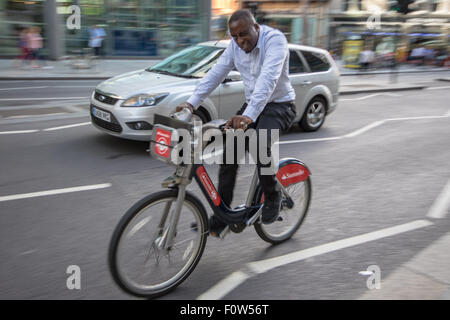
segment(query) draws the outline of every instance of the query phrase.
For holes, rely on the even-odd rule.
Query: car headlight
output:
[[[153,106],[157,104],[162,100],[170,94],[168,93],[164,93],[160,94],[140,94],[127,99],[121,104],[121,107],[138,107],[149,106]]]

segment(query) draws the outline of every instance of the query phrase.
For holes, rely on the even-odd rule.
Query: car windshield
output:
[[[224,48],[197,45],[197,46],[190,47],[185,49],[180,52],[170,56],[154,66],[147,69],[147,71],[189,78],[202,78],[215,63],[224,50]]]

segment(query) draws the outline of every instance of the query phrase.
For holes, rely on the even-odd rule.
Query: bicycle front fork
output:
[[[193,165],[189,165],[181,169],[180,171],[178,167],[176,174],[179,179],[179,184],[177,184],[178,193],[177,194],[177,198],[175,203],[175,207],[171,212],[172,202],[166,204],[163,215],[160,222],[159,227],[162,233],[162,235],[158,243],[158,248],[164,250],[169,250],[173,245],[177,227],[183,205],[185,198],[187,186],[190,182],[188,178]],[[168,227],[164,229],[166,223],[170,213],[170,219]],[[178,172],[180,174],[178,177]]]

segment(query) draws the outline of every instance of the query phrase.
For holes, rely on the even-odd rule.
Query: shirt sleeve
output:
[[[204,100],[225,78],[229,72],[233,69],[234,65],[234,61],[232,45],[231,43],[225,50],[219,58],[217,63],[213,66],[201,80],[194,90],[193,94],[188,98],[187,102],[191,104],[196,109]]]
[[[283,34],[277,33],[270,37],[267,44],[265,56],[260,74],[256,81],[255,87],[247,107],[242,115],[249,117],[254,123],[263,110],[272,95],[283,70],[284,63],[288,53],[287,41]]]

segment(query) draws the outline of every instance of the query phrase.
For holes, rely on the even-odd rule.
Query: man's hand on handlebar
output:
[[[187,108],[190,109],[191,113],[195,112],[193,107],[190,103],[186,102],[182,104],[181,104],[176,107],[176,112],[178,112],[182,110],[183,108]]]
[[[227,129],[231,127],[236,130],[236,129],[240,129],[245,130],[249,124],[250,124],[253,122],[249,117],[240,115],[235,115],[230,120],[229,119],[225,125],[225,129]]]

